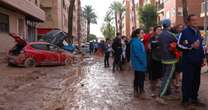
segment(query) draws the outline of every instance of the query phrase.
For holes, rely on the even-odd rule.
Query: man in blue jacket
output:
[[[171,44],[174,43],[176,44],[176,38],[173,33],[170,32],[171,21],[168,19],[164,19],[162,22],[163,27],[164,29],[160,35],[159,36],[159,42],[161,54],[161,59],[163,66],[163,75],[161,87],[160,96],[156,99],[159,103],[164,104],[168,104],[161,98],[164,96],[170,95],[171,91],[171,85],[172,79],[175,69],[175,65],[177,61],[176,59],[176,55],[174,53],[171,48]]]
[[[176,42],[176,38],[173,33],[170,32],[171,21],[168,19],[166,19],[162,22],[164,30],[163,31],[159,36],[160,47],[161,49],[162,54],[161,58],[163,66],[163,76],[164,74],[163,78],[161,91],[160,95],[161,97],[165,95],[168,95],[170,92],[170,83],[172,79],[173,75],[173,73],[175,70],[175,63],[177,62],[175,54],[171,51],[170,47],[171,43],[172,43]]]
[[[199,31],[197,28],[197,23],[198,17],[195,15],[190,15],[187,20],[188,21],[188,25],[182,32],[179,36],[178,45],[179,48],[182,49],[183,53],[182,60],[182,70],[183,74],[182,89],[183,100],[182,101],[183,106],[186,107],[190,105],[191,104],[202,106],[205,104],[200,103],[198,99],[198,93],[200,85],[201,66],[203,64],[204,54],[203,48],[202,45],[202,39]]]

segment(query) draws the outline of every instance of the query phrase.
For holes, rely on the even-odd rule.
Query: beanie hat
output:
[[[165,29],[166,28],[171,26],[171,22],[170,19],[165,19],[162,21],[162,25]]]

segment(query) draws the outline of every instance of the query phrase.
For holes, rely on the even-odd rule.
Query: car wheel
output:
[[[36,63],[34,59],[32,58],[27,58],[24,62],[24,66],[27,67],[35,67],[36,65]]]
[[[71,59],[70,58],[66,58],[64,62],[64,65],[71,65],[72,63]]]

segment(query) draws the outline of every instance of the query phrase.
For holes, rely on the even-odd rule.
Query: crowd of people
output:
[[[109,60],[112,52],[113,60],[113,72],[117,71],[121,71],[126,68],[125,64],[131,64],[135,76],[134,79],[134,93],[135,97],[139,97],[142,99],[148,98],[145,92],[144,88],[145,84],[144,82],[147,75],[149,76],[150,83],[150,87],[152,94],[149,96],[155,97],[156,101],[162,104],[168,104],[164,97],[171,97],[172,92],[171,88],[174,88],[175,92],[182,92],[182,104],[185,108],[191,105],[202,106],[206,106],[198,98],[198,93],[200,85],[201,68],[204,63],[205,56],[205,52],[202,43],[203,39],[197,26],[197,22],[198,18],[196,15],[189,15],[187,19],[187,25],[180,24],[173,27],[171,25],[171,20],[165,18],[162,22],[161,25],[150,28],[148,33],[145,34],[144,29],[137,29],[132,32],[131,39],[129,39],[125,36],[121,36],[118,32],[116,36],[112,41],[110,39],[106,39],[103,46],[104,54],[104,63],[105,67],[110,67]],[[158,84],[160,84],[160,93],[157,92]],[[182,84],[182,89],[179,88]]]

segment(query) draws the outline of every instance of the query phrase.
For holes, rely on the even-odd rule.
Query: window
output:
[[[178,10],[177,15],[179,16],[183,16],[183,8],[182,7],[178,7]]]
[[[205,11],[205,3],[204,1],[201,5],[201,12],[204,13]]]
[[[50,8],[42,8],[46,13],[46,21],[52,21],[53,20],[52,15],[52,9]]]
[[[1,14],[0,12],[0,32],[9,32],[9,16],[4,14]]]
[[[50,51],[57,51],[58,49],[58,47],[54,45],[48,45]]]
[[[206,9],[205,8],[207,8],[208,10],[208,5],[207,3],[207,7],[205,7],[205,3],[204,1],[201,5],[201,12],[204,13]]]
[[[32,48],[40,50],[49,50],[49,49],[48,45],[44,44],[35,44],[31,45]]]

